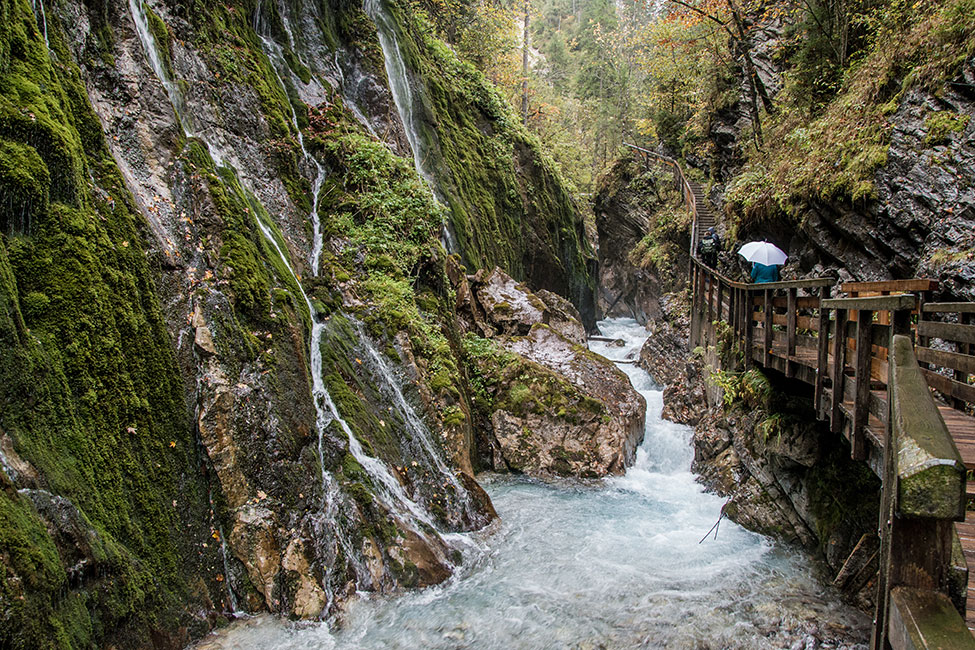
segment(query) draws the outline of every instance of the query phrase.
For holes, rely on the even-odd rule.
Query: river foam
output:
[[[267,616],[242,621],[200,645],[207,650],[231,648],[272,648],[280,650],[323,648],[443,649],[578,648],[853,648],[866,641],[868,617],[839,603],[836,594],[820,585],[809,562],[793,549],[781,547],[726,520],[713,532],[724,500],[704,492],[691,473],[691,429],[660,419],[662,393],[645,372],[630,363],[620,365],[648,402],[646,434],[635,463],[624,476],[600,481],[541,481],[519,476],[488,474],[479,477],[502,519],[492,534],[472,545],[458,574],[443,585],[394,597],[363,596],[350,604],[339,622],[297,625]],[[591,349],[612,359],[634,358],[647,334],[633,321],[615,320],[599,323],[604,334],[625,344],[592,343]]]

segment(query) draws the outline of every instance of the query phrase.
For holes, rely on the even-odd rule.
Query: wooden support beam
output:
[[[744,297],[743,300],[743,311],[745,343],[744,357],[745,359],[745,368],[748,369],[752,367],[753,363],[752,354],[753,354],[754,334],[753,323],[755,307],[751,297],[751,293],[747,290],[743,290]]]
[[[773,306],[771,300],[771,290],[765,288],[764,293],[765,300],[764,305],[764,314],[765,318],[764,325],[764,366],[769,366],[771,362],[771,353],[773,342]]]
[[[817,323],[818,334],[817,349],[817,370],[814,391],[814,406],[817,414],[822,412],[825,381],[828,363],[829,317],[829,309],[820,305]],[[829,298],[830,292],[830,287],[822,287],[820,297],[821,301]]]
[[[881,547],[881,569],[878,575],[877,607],[871,648],[884,650],[888,640],[893,644],[906,642],[907,636],[898,633],[906,629],[893,602],[900,586],[945,594],[951,588],[955,563],[955,533],[952,521],[963,521],[965,516],[965,466],[926,385],[914,355],[910,337],[895,333],[907,329],[907,316],[895,313],[892,328],[889,392],[890,413],[885,435],[882,503],[880,515]],[[917,620],[941,625],[959,615],[949,602],[942,615],[927,614]],[[963,648],[975,647],[971,634],[967,632]],[[936,645],[930,647],[952,648],[956,645]]]
[[[855,460],[861,461],[866,460],[868,452],[864,432],[869,416],[870,383],[872,348],[870,335],[873,316],[873,312],[869,310],[858,310],[855,371],[856,375],[856,396],[853,427],[853,434],[851,438],[851,457]]]
[[[918,335],[933,338],[939,338],[943,340],[964,343],[975,344],[975,325],[964,324],[947,323],[925,320],[918,323]]]
[[[925,347],[918,347],[915,349],[918,361],[944,368],[960,371],[971,374],[975,373],[975,356],[968,354],[962,354],[954,352],[933,349]]]
[[[895,296],[883,296],[848,298],[835,298],[825,301],[830,309],[865,310],[877,311],[909,309],[915,308],[918,299],[913,295],[899,295]]]
[[[969,386],[968,381],[968,373],[960,369],[955,369],[953,373],[953,377],[956,382],[964,386]],[[955,342],[956,350],[957,354],[971,355],[973,345],[970,343]],[[959,323],[971,326],[972,314],[968,313],[958,313],[958,319]],[[964,409],[965,405],[965,400],[953,395],[952,398],[952,405],[957,409]]]
[[[724,289],[724,284],[719,281],[717,283],[717,309],[716,320],[720,321],[723,320],[723,315],[724,311],[723,307]]]
[[[713,275],[707,273],[706,277],[707,283],[707,307],[708,321],[710,322],[714,320],[714,295],[715,279]]]
[[[933,371],[926,369],[922,369],[922,373],[926,379],[929,386],[937,390],[956,403],[971,403],[975,404],[975,386],[966,383],[962,383]]]
[[[846,318],[847,314],[846,310],[836,310],[834,318],[834,328],[832,340],[832,349],[833,361],[831,370],[832,388],[832,399],[830,421],[831,431],[839,434],[842,430],[842,413],[840,408],[843,398],[845,376],[844,372],[846,347],[845,342]],[[822,305],[827,306],[829,301],[824,300]]]
[[[951,302],[937,303],[929,302],[924,304],[921,309],[922,313],[975,313],[975,302]]]
[[[787,342],[786,344],[787,356],[794,357],[796,350],[796,345],[797,309],[796,305],[797,295],[797,289],[793,287],[788,289],[786,318],[787,318],[786,330]],[[786,373],[787,377],[794,377],[794,363],[788,362]]]
[[[918,279],[861,282],[846,282],[841,285],[841,291],[845,293],[857,293],[862,294],[866,293],[893,292],[916,292],[937,290],[938,286],[938,281],[933,279]]]

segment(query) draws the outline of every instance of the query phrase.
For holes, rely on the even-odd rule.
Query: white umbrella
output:
[[[784,264],[787,258],[787,254],[774,245],[766,241],[753,241],[743,245],[739,250],[739,254],[743,256],[747,261],[756,262],[767,266]]]

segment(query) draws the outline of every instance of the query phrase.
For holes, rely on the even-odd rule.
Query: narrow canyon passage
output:
[[[500,523],[473,537],[459,573],[446,584],[394,598],[370,598],[367,593],[350,605],[338,624],[297,624],[266,616],[242,620],[198,645],[198,650],[241,648],[308,649],[317,648],[725,648],[856,647],[867,640],[867,616],[840,604],[837,595],[821,587],[810,564],[795,550],[780,547],[725,520],[703,543],[702,539],[718,518],[722,499],[704,492],[691,473],[690,429],[661,419],[662,393],[643,370],[631,364],[619,364],[648,403],[646,434],[634,466],[622,477],[596,482],[544,482],[511,475],[480,476],[500,515]],[[625,346],[592,342],[591,349],[611,359],[634,358],[647,334],[634,320],[618,319],[599,323],[604,335],[627,342]]]

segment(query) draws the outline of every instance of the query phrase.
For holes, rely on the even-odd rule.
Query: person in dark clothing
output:
[[[721,243],[714,227],[711,227],[702,238],[698,241],[697,252],[698,256],[704,264],[713,269],[717,269],[717,257],[721,247]]]
[[[779,269],[778,265],[765,265],[754,261],[751,271],[751,278],[753,283],[760,283],[775,282],[779,281]]]

